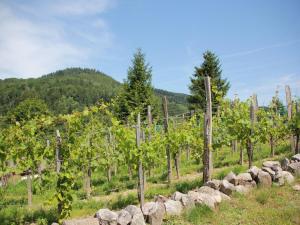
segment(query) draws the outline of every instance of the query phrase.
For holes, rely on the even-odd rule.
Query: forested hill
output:
[[[121,84],[109,76],[101,72],[92,69],[68,68],[37,78],[21,79],[11,78],[3,80],[0,80],[0,115],[4,115],[16,106],[20,102],[28,98],[40,98],[46,102],[50,110],[56,114],[69,112],[73,110],[80,110],[85,106],[95,104],[100,98],[108,101],[117,94]],[[157,96],[167,95],[170,104],[170,108],[173,112],[173,114],[184,112],[187,110],[187,95],[178,93],[174,93],[162,90],[156,89],[155,92]]]

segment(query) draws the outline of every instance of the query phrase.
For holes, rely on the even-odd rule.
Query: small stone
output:
[[[292,190],[299,191],[300,191],[300,184],[297,184],[292,187],[294,189]]]

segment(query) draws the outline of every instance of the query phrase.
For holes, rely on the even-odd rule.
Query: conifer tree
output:
[[[191,80],[191,84],[189,88],[191,92],[191,96],[188,99],[190,109],[199,109],[204,110],[206,105],[204,78],[206,75],[211,77],[212,93],[212,102],[213,112],[215,112],[221,100],[227,93],[230,87],[229,82],[221,77],[222,73],[220,62],[218,58],[215,54],[210,51],[206,51],[203,55],[204,61],[200,67],[195,67],[195,72]]]
[[[127,79],[125,80],[121,91],[116,100],[117,109],[117,113],[121,120],[126,120],[130,114],[131,115],[136,116],[139,111],[141,114],[142,118],[145,118],[147,114],[147,105],[154,105],[154,99],[153,88],[151,84],[152,73],[151,75],[152,70],[150,66],[146,62],[144,53],[142,53],[141,49],[138,49],[133,58],[132,62],[132,66],[129,67]]]

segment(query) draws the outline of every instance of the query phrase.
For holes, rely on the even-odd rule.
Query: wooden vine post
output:
[[[55,154],[56,166],[56,173],[59,173],[61,168],[61,153],[60,153],[62,141],[59,130],[56,130],[56,150]]]
[[[204,144],[203,165],[203,181],[204,183],[210,180],[211,180],[212,176],[212,127],[212,109],[211,92],[211,88],[210,77],[205,75],[204,79],[206,96],[206,111],[204,117]]]
[[[140,114],[139,112],[137,117],[136,134],[136,145],[139,153],[138,164],[138,196],[141,208],[144,204],[144,184],[143,173],[142,156],[140,150],[140,145],[141,129]]]
[[[167,98],[165,95],[163,98],[163,104],[164,120],[164,130],[166,135],[168,135],[168,113]],[[171,154],[170,149],[168,143],[166,146],[167,163],[167,167],[168,173],[167,177],[169,185],[171,182],[172,171],[171,164]]]
[[[148,105],[147,110],[147,122],[149,131],[148,136],[148,140],[150,143],[151,139],[151,127],[153,122],[152,120],[151,105]],[[148,172],[149,178],[151,175],[151,165],[149,165]],[[145,179],[146,181],[145,171],[144,172],[144,183],[146,183],[146,182]]]
[[[286,97],[286,101],[288,113],[288,120],[289,122],[292,118],[292,104],[291,91],[289,85],[286,85],[285,88]],[[290,137],[290,140],[291,150],[294,151],[294,138],[292,134]]]
[[[254,124],[256,123],[257,119],[256,112],[258,107],[257,104],[257,99],[255,94],[254,94],[251,99],[250,107],[250,111],[251,129],[251,134],[250,134],[252,137],[254,130]],[[252,166],[253,156],[253,143],[249,137],[247,140],[247,151],[249,164],[249,168],[253,167]]]

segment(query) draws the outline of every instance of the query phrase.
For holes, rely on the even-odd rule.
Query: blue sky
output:
[[[231,89],[227,96],[231,97],[237,93],[243,100],[253,93],[258,93],[259,104],[267,104],[277,88],[283,98],[285,84],[290,84],[293,95],[300,96],[300,1],[296,0],[253,0],[249,1],[227,0],[200,1],[196,0],[181,1],[169,0],[160,1],[156,0],[149,1],[143,0],[41,0],[0,0],[0,78],[15,77],[35,77],[68,67],[83,67],[94,68],[104,72],[121,82],[126,77],[133,53],[139,46],[145,52],[147,60],[153,68],[153,85],[158,88],[178,92],[189,93],[188,86],[195,67],[202,63],[202,53],[207,50],[214,51],[219,57],[222,64],[223,74],[231,83]]]

